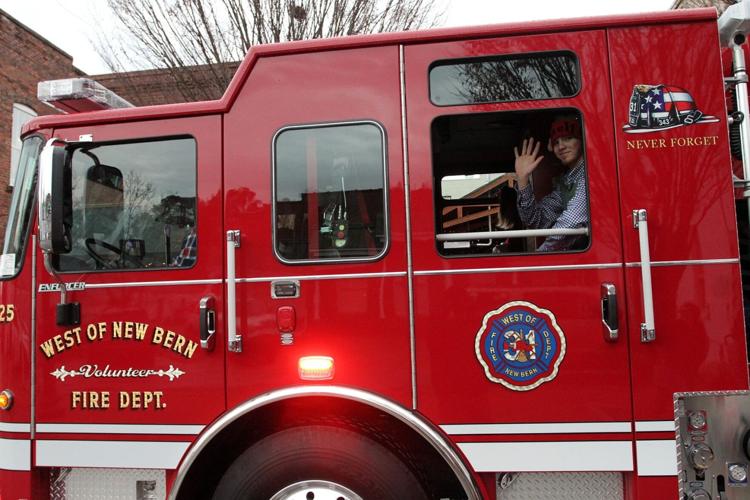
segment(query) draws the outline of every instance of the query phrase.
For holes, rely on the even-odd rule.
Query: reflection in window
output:
[[[33,118],[37,116],[37,113],[29,107],[15,102],[12,109],[11,147],[11,159],[9,181],[9,186],[14,186],[16,181],[17,169],[19,164],[22,145],[21,138],[21,131],[23,126]]]
[[[63,271],[79,271],[101,269],[145,269],[190,266],[195,262],[197,247],[195,227],[196,215],[196,142],[190,138],[115,144],[87,145],[74,149],[72,155],[72,229],[73,247],[70,253],[59,256],[58,268]]]
[[[18,182],[15,187],[8,216],[3,245],[3,261],[0,261],[0,276],[10,276],[18,273],[23,262],[22,257],[25,250],[31,223],[36,182],[37,162],[43,143],[42,137],[32,136],[24,140],[18,161]]]
[[[551,132],[563,117],[580,122],[580,113],[571,108],[541,110],[440,116],[432,122],[432,146],[437,249],[440,254],[447,256],[499,255],[559,251],[579,251],[588,248],[588,206],[585,168],[582,157],[566,166],[555,153],[547,148]],[[519,190],[516,177],[514,147],[519,147],[524,139],[533,138],[541,143],[542,160],[530,179],[530,188]],[[545,214],[546,220],[529,218],[531,199]],[[558,135],[566,138],[568,133],[577,135],[582,147],[583,139],[580,127]],[[558,229],[571,230],[576,234],[550,234]],[[524,223],[523,214],[529,219]]]
[[[556,98],[573,96],[578,92],[579,84],[576,57],[570,53],[555,53],[518,56],[501,56],[471,60],[439,62],[430,69],[430,98],[433,103],[439,105],[454,105]]]
[[[384,136],[381,128],[373,123],[356,123],[340,125],[292,128],[280,132],[275,143],[275,245],[278,256],[285,261],[305,261],[329,259],[354,259],[375,258],[384,250],[386,242]]]

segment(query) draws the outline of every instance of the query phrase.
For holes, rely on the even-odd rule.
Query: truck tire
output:
[[[309,491],[318,488],[319,493],[315,498],[338,498],[331,492],[340,491],[343,499],[354,498],[388,500],[427,500],[427,496],[417,480],[408,467],[386,448],[367,437],[343,428],[316,425],[286,429],[266,437],[249,448],[236,459],[221,478],[213,496],[213,500],[230,500],[234,499],[255,500],[311,498]]]

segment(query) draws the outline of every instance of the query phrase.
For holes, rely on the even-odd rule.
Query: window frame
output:
[[[193,134],[187,133],[182,134],[138,138],[88,142],[74,142],[70,144],[66,153],[65,167],[72,169],[73,155],[76,149],[84,148],[93,144],[100,146],[112,146],[128,144],[150,143],[189,139],[193,141],[195,161],[194,168],[194,180],[196,201],[194,225],[197,237],[199,216],[199,185],[198,181],[199,159],[199,147],[197,138]],[[189,266],[142,267],[137,268],[95,269],[59,270],[59,254],[52,254],[50,261],[50,265],[56,274],[78,274],[101,273],[177,271],[189,270],[194,268],[198,265],[200,256],[196,255],[195,262]]]
[[[385,128],[382,124],[375,120],[364,119],[364,120],[321,122],[283,126],[276,131],[272,138],[271,147],[271,159],[272,163],[271,174],[271,221],[272,247],[273,253],[277,260],[284,264],[291,265],[330,264],[372,262],[382,259],[390,249],[390,218],[387,135]],[[284,132],[296,130],[345,127],[353,125],[374,125],[380,133],[383,170],[383,229],[385,240],[382,249],[376,254],[372,256],[317,259],[289,259],[278,253],[277,238],[277,140]]]
[[[33,178],[31,181],[31,194],[29,198],[30,212],[27,225],[24,230],[23,244],[21,245],[20,254],[16,252],[16,262],[21,264],[16,266],[15,272],[11,275],[4,275],[0,274],[0,281],[12,280],[19,276],[23,269],[28,248],[32,245],[34,245],[36,240],[34,230],[34,226],[37,219],[36,211],[38,195],[38,165],[41,152],[45,145],[46,139],[41,133],[35,133],[23,138],[22,144],[26,141],[33,138],[37,138],[41,139],[35,163],[33,167]],[[18,196],[15,189],[8,208],[8,218],[10,218],[11,210],[13,207],[13,197]],[[6,218],[5,234],[3,238],[3,247],[0,252],[5,249],[8,227],[8,221]]]
[[[446,113],[435,116],[430,123],[430,146],[432,187],[434,248],[440,258],[445,259],[488,258],[507,257],[526,258],[532,256],[580,254],[590,251],[593,244],[593,237],[591,202],[591,193],[584,114],[578,107],[570,105],[568,106],[527,108],[523,109],[482,110],[477,112]],[[457,206],[461,203],[446,203],[442,195],[441,177],[435,176],[435,163],[434,150],[435,146],[432,141],[432,132],[435,122],[442,118],[447,118],[478,115],[518,114],[540,113],[538,112],[554,114],[576,113],[580,121],[582,134],[581,145],[587,194],[586,199],[588,218],[588,238],[587,245],[583,248],[572,250],[538,251],[534,249],[526,252],[446,254],[437,235],[446,234],[439,232],[440,226],[440,217],[439,208],[452,205]],[[514,173],[513,169],[506,173]],[[543,143],[542,147],[547,148]],[[439,204],[440,199],[443,203]]]
[[[450,59],[443,59],[432,62],[428,67],[427,72],[428,96],[430,103],[435,106],[443,108],[461,106],[472,106],[494,104],[506,104],[528,102],[539,102],[562,99],[568,99],[576,97],[581,93],[582,89],[581,68],[580,61],[575,51],[568,49],[560,49],[558,50],[544,51],[524,52],[505,54],[496,54]],[[528,59],[540,58],[546,56],[553,56],[555,55],[570,55],[575,63],[576,92],[570,95],[563,96],[510,100],[493,100],[489,101],[454,103],[444,104],[436,103],[433,99],[431,73],[434,68],[441,66],[478,63],[508,59],[522,59],[524,55]]]

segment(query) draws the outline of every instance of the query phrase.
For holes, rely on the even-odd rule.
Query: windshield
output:
[[[33,136],[24,140],[15,179],[13,196],[7,222],[5,236],[3,244],[3,253],[0,257],[0,277],[8,277],[17,274],[20,270],[23,252],[29,233],[33,206],[37,160],[44,140],[38,136]]]

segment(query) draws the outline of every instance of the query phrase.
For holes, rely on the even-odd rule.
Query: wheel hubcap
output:
[[[363,500],[361,497],[349,489],[339,484],[328,481],[319,480],[301,481],[287,486],[272,496],[270,500]]]

